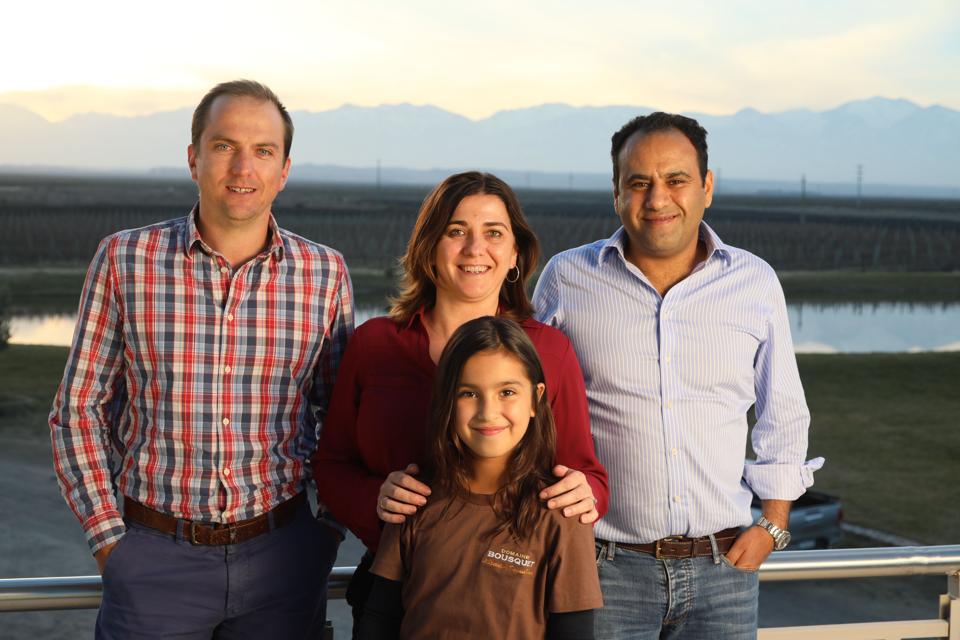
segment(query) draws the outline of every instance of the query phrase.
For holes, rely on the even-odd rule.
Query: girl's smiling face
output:
[[[462,370],[456,394],[455,417],[456,434],[465,446],[478,458],[506,458],[526,433],[531,419],[535,414],[535,402],[542,394],[545,388],[542,383],[534,387],[523,364],[517,357],[502,349],[473,354],[467,361]]]

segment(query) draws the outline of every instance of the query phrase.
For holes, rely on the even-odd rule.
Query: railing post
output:
[[[948,577],[948,596],[950,599],[950,618],[948,619],[949,631],[949,640],[960,640],[960,572],[955,572]]]
[[[948,583],[948,593],[940,596],[940,617],[948,623],[948,640],[960,640],[960,572],[955,572],[947,575]]]

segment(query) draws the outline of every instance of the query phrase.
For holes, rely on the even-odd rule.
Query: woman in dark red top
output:
[[[425,503],[431,489],[415,479],[424,452],[424,437],[435,365],[450,335],[464,322],[483,316],[502,314],[518,320],[536,347],[544,367],[547,391],[557,428],[557,482],[540,494],[550,508],[562,508],[564,514],[590,524],[606,511],[608,493],[606,472],[594,456],[582,373],[570,343],[560,331],[532,319],[526,284],[538,265],[539,245],[510,186],[490,174],[470,172],[447,177],[424,201],[403,259],[404,275],[402,290],[388,316],[365,322],[352,336],[341,363],[313,466],[320,502],[374,552],[380,537],[380,520],[398,523]],[[347,593],[356,618],[367,596],[368,563],[362,561]]]

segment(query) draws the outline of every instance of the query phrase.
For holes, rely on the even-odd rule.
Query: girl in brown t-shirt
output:
[[[594,555],[592,527],[547,509],[537,497],[541,489],[554,481],[551,472],[555,457],[555,428],[546,395],[543,371],[536,350],[523,330],[514,321],[501,317],[483,317],[464,324],[451,337],[442,354],[434,382],[427,447],[430,457],[427,463],[434,491],[427,505],[400,525],[386,525],[372,572],[378,576],[360,624],[360,638],[593,638],[592,610],[602,605]]]

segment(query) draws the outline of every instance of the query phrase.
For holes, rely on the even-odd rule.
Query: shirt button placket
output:
[[[233,370],[229,362],[235,361],[235,354],[230,350],[230,345],[235,343],[236,330],[235,325],[236,316],[229,309],[236,308],[234,301],[236,293],[234,283],[241,270],[234,273],[222,263],[219,272],[229,280],[226,288],[225,313],[222,321],[221,342],[219,346],[220,363],[219,367],[221,374],[219,381],[220,385],[223,415],[221,423],[226,441],[233,441],[226,435],[235,431],[235,426],[229,416],[233,410],[232,403],[231,382],[228,376]],[[227,464],[231,456],[229,450],[220,450],[221,461],[220,480],[222,484],[228,487],[228,496],[232,470]],[[228,505],[222,515],[226,516],[231,510],[231,497],[227,498]]]
[[[659,367],[661,379],[661,401],[664,431],[664,442],[669,454],[667,459],[668,473],[668,483],[671,497],[670,520],[670,528],[677,531],[682,525],[682,490],[677,421],[672,397],[677,385],[676,367],[672,365],[672,358],[670,354],[673,348],[672,313],[665,307],[665,303],[661,300],[659,311],[660,355]]]

